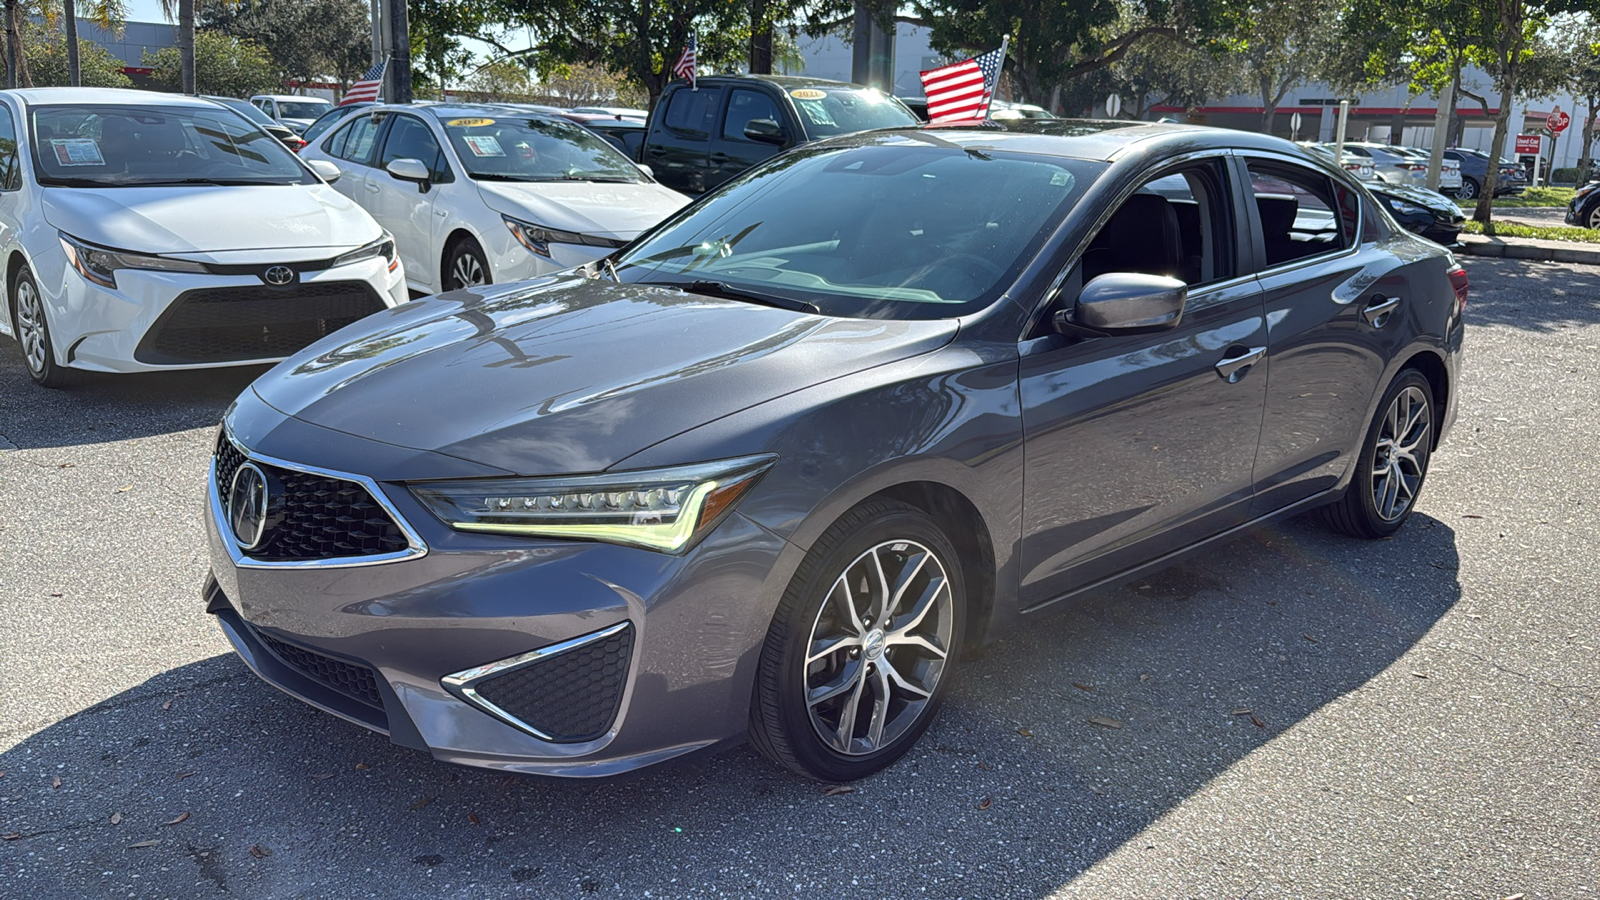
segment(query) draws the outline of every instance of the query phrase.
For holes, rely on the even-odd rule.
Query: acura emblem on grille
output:
[[[281,286],[291,284],[295,279],[295,271],[288,266],[278,265],[267,269],[262,277],[265,282],[272,285]]]
[[[270,524],[276,517],[274,508],[281,498],[274,495],[272,480],[255,464],[246,462],[235,471],[227,496],[227,518],[235,539],[241,548],[248,551],[260,547],[265,541]]]

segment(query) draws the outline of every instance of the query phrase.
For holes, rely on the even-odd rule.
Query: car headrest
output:
[[[1262,223],[1263,234],[1269,238],[1288,234],[1292,230],[1298,211],[1298,200],[1292,196],[1268,195],[1257,195],[1256,202]]]

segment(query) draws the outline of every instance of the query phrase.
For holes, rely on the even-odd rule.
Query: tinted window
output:
[[[1221,163],[1209,162],[1151,180],[1129,197],[1090,242],[1082,257],[1082,281],[1086,283],[1101,274],[1127,272],[1175,277],[1193,286],[1232,278],[1235,266],[1231,206]]]
[[[663,125],[681,137],[707,139],[711,132],[721,94],[720,89],[703,89],[698,91],[679,89],[674,92],[668,101],[668,107],[663,117]]]
[[[278,113],[281,118],[294,118],[315,119],[331,109],[331,103],[307,101],[278,101]]]
[[[817,147],[788,154],[738,179],[617,259],[618,276],[625,281],[676,284],[704,281],[811,302],[829,315],[898,319],[931,319],[964,315],[991,303],[1032,257],[1089,183],[1105,168],[1102,163],[991,150],[973,153],[953,143],[942,145],[896,138],[860,147]]]
[[[758,119],[771,120],[783,126],[784,119],[775,102],[764,92],[747,89],[735,89],[730,92],[727,112],[724,118],[722,137],[727,140],[747,141],[744,131],[750,121]]]
[[[1322,174],[1289,164],[1252,161],[1248,164],[1253,198],[1258,215],[1268,267],[1303,258],[1351,247],[1358,217],[1359,203],[1353,194]]]
[[[34,107],[31,116],[36,173],[40,183],[68,186],[126,186],[206,181],[252,184],[314,184],[312,178],[283,145],[232,111],[209,104],[203,107],[182,106],[73,104]]]
[[[449,171],[436,138],[425,123],[413,116],[399,115],[394,120],[387,134],[379,163],[379,167],[385,167],[395,159],[407,158],[419,160],[429,168],[431,180],[441,182],[449,180]]]
[[[20,185],[20,164],[17,146],[15,121],[9,108],[0,103],[0,190],[16,190]]]
[[[344,139],[335,138],[338,142],[339,149],[334,155],[351,162],[370,166],[373,153],[375,140],[380,121],[379,116],[368,114],[356,119],[339,132],[344,135]]]
[[[440,116],[444,130],[467,173],[473,178],[514,181],[591,181],[642,182],[642,173],[611,144],[587,129],[569,121],[491,110],[477,115],[456,114]]]
[[[319,136],[335,126],[356,109],[349,107],[340,108],[336,107],[308,126],[301,137],[309,143],[313,141]]]

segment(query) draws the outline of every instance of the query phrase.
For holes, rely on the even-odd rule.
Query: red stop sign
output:
[[[1546,123],[1548,128],[1553,134],[1558,134],[1567,128],[1570,123],[1570,117],[1568,113],[1561,111],[1558,109],[1547,116]]]

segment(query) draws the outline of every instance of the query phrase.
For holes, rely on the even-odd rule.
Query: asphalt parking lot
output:
[[[721,896],[1578,898],[1600,896],[1600,591],[1593,576],[1600,563],[1600,268],[1469,258],[1472,293],[1459,422],[1437,456],[1417,514],[1393,540],[1358,543],[1300,518],[1238,540],[1143,582],[1093,597],[994,646],[962,669],[945,715],[902,763],[844,793],[794,779],[744,747],[608,783],[551,782],[445,766],[275,692],[238,663],[201,605],[203,476],[217,418],[255,371],[89,379],[66,393],[33,388],[12,341],[0,346],[0,897],[644,897]]]

